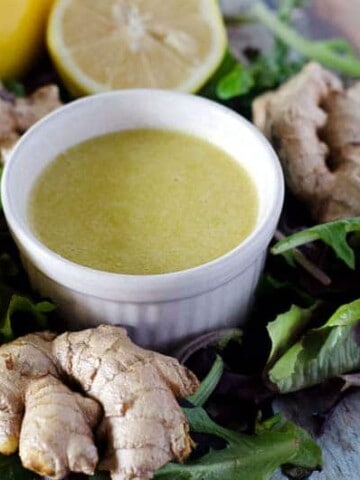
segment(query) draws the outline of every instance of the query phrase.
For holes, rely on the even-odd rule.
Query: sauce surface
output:
[[[195,267],[217,258],[239,245],[252,231],[256,222],[258,207],[257,191],[249,174],[224,151],[200,138],[179,132],[150,129],[138,129],[96,137],[71,148],[60,155],[42,172],[31,194],[28,212],[33,231],[42,243],[62,256],[76,263],[103,271],[137,275],[169,273]]]

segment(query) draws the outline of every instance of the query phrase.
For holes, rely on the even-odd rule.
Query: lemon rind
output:
[[[61,33],[61,27],[62,17],[72,0],[58,0],[54,6],[51,14],[49,20],[47,32],[47,42],[49,51],[55,65],[65,85],[73,96],[79,96],[98,93],[110,90],[112,88],[96,81],[81,70],[73,59],[69,50],[65,45]],[[222,18],[222,14],[217,0],[202,0],[202,14],[211,27],[212,34],[212,45],[210,49],[208,57],[198,69],[192,71],[195,72],[185,81],[174,88],[174,90],[185,92],[193,93],[199,90],[207,81],[216,70],[222,61],[227,45],[227,33]]]

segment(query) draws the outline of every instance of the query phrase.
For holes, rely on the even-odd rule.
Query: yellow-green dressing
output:
[[[257,191],[248,173],[225,152],[205,140],[181,132],[150,129],[140,129],[110,134],[94,138],[69,149],[57,157],[41,174],[32,192],[28,212],[34,233],[47,247],[73,262],[99,270],[128,274],[158,274],[179,271],[200,265],[217,258],[239,245],[253,229],[256,222],[258,206]]]

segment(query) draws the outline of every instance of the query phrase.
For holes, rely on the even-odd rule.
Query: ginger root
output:
[[[99,401],[104,410],[104,416],[97,433],[106,446],[105,456],[99,468],[110,472],[112,480],[143,479],[150,479],[156,470],[174,458],[181,462],[190,454],[192,443],[189,435],[187,419],[174,398],[191,395],[198,388],[198,381],[193,374],[174,359],[151,351],[145,350],[133,344],[127,336],[126,329],[108,326],[101,326],[96,329],[92,329],[80,332],[63,334],[54,341],[54,353],[60,366],[66,373],[70,379],[79,383],[86,394]]]
[[[27,97],[23,98],[16,97],[3,89],[0,83],[0,162],[5,163],[7,157],[9,152],[23,133],[44,116],[62,105],[59,95],[59,88],[55,85],[47,85],[38,89],[33,93]]]
[[[28,335],[0,348],[0,452],[7,455],[15,452],[18,447],[23,465],[38,474],[56,479],[64,478],[70,471],[93,474],[98,462],[98,455],[92,431],[103,416],[96,433],[98,441],[104,445],[105,455],[98,468],[111,472],[112,480],[150,479],[158,468],[173,459],[182,461],[189,455],[192,445],[187,421],[175,398],[190,395],[198,388],[198,381],[192,373],[172,358],[140,348],[132,343],[123,327],[101,326],[95,329],[63,334],[57,337],[50,333]],[[86,396],[73,392],[66,384],[79,386]]]
[[[23,465],[41,475],[59,479],[63,478],[71,471],[93,474],[98,461],[97,451],[91,429],[100,419],[101,409],[97,402],[73,392],[62,383],[61,376],[51,352],[54,335],[49,333],[28,335],[0,348],[0,453],[7,455],[16,452],[20,443],[20,455]]]
[[[360,113],[360,83],[345,91],[339,78],[315,63],[310,63],[297,75],[274,92],[260,96],[253,104],[253,116],[254,122],[272,142],[279,155],[284,171],[287,184],[294,195],[307,204],[314,219],[320,222],[324,222],[352,216],[360,215]]]

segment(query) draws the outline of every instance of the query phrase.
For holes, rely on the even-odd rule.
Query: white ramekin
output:
[[[135,341],[145,346],[165,350],[187,338],[212,329],[238,325],[245,319],[262,269],[268,245],[273,235],[282,208],[284,189],[282,171],[274,151],[257,129],[236,113],[211,101],[193,95],[157,90],[130,90],[110,92],[89,97],[68,104],[46,117],[25,134],[14,150],[5,168],[2,184],[3,207],[11,231],[17,244],[34,288],[44,296],[53,298],[68,328],[78,329],[104,323],[126,325]],[[70,262],[47,248],[34,236],[28,222],[27,209],[29,195],[40,173],[60,152],[89,138],[111,132],[135,128],[157,128],[179,130],[197,135],[221,147],[246,168],[256,184],[259,196],[259,213],[256,227],[252,233],[241,245],[218,259],[192,269],[168,274],[139,276],[117,274],[98,271]]]

